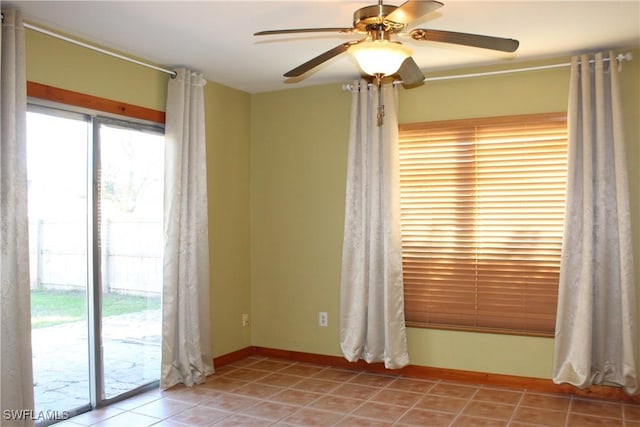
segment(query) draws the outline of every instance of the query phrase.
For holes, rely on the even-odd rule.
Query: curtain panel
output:
[[[572,57],[568,109],[569,149],[567,191],[563,247],[561,265],[555,339],[553,379],[556,383],[569,383],[580,388],[585,388],[595,384],[622,386],[628,394],[638,393],[637,360],[636,302],[632,253],[629,199],[621,107],[615,53],[600,53],[591,58],[586,55]]]
[[[31,335],[27,194],[26,117],[26,72],[24,52],[24,30],[21,13],[16,10],[3,10],[4,17],[0,39],[0,198],[0,352],[0,389],[2,414],[7,410],[34,410]],[[33,420],[12,421],[12,425],[33,425]]]
[[[214,372],[210,338],[208,216],[205,123],[204,118],[204,86],[206,82],[202,75],[185,69],[178,69],[176,78],[170,79],[168,85],[165,134],[165,179],[164,222],[165,244],[164,249],[161,383],[163,390],[179,383],[191,386],[204,382],[206,376]]]
[[[351,118],[348,154],[346,198],[341,280],[341,307],[340,330],[341,349],[345,358],[350,361],[383,362],[387,368],[394,369],[401,368],[409,363],[405,331],[399,189],[397,98],[397,89],[391,84],[384,84],[380,89],[374,85],[368,88],[367,81],[353,83]]]

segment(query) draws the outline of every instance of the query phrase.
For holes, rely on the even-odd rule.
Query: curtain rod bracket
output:
[[[616,56],[618,73],[622,71],[623,62],[626,61],[630,61],[634,58],[631,52],[627,52],[625,53],[620,53]]]

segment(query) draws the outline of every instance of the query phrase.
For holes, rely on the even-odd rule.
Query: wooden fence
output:
[[[163,233],[161,221],[141,219],[105,219],[101,228],[101,240],[104,246],[101,251],[102,283],[104,291],[138,295],[159,295],[162,287],[162,267]],[[47,220],[30,221],[30,269],[32,289],[86,289],[88,270],[87,253],[88,249],[87,228],[85,222],[69,220]]]

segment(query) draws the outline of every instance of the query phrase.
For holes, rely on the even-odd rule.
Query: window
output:
[[[548,336],[554,333],[563,224],[566,174],[567,144],[566,117],[564,113],[543,114],[400,125],[401,210],[403,241],[403,268],[405,292],[405,316],[409,326],[429,327]]]

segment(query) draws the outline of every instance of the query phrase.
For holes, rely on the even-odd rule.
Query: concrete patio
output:
[[[89,389],[88,342],[87,321],[80,321],[32,330],[34,385],[36,411],[68,411],[90,404]],[[103,321],[103,344],[105,383],[105,397],[110,398],[126,391],[159,379],[161,355],[161,313],[159,309],[107,317]]]

